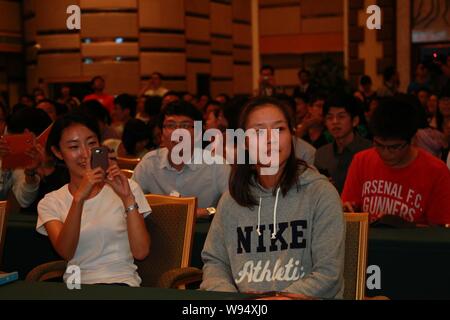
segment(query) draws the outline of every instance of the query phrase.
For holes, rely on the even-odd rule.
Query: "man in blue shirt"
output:
[[[188,197],[193,196],[197,197],[198,204],[197,217],[206,217],[214,212],[218,201],[223,193],[227,190],[230,171],[230,167],[225,164],[207,164],[202,161],[198,162],[193,159],[194,153],[205,153],[201,148],[196,148],[194,141],[195,137],[195,121],[202,121],[202,115],[192,104],[173,102],[165,108],[161,117],[160,125],[162,132],[162,143],[164,147],[146,154],[135,169],[132,179],[136,181],[146,193]],[[181,161],[173,158],[180,153],[171,151],[181,142],[172,140],[172,135],[176,129],[183,129],[189,132],[191,148],[190,161]],[[182,155],[181,159],[186,159],[186,155]]]

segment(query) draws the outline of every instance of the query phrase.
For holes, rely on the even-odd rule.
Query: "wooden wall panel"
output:
[[[25,43],[32,43],[36,41],[36,19],[29,19],[25,21],[24,22],[24,37]]]
[[[241,62],[249,62],[249,64],[252,60],[252,50],[250,49],[244,49],[237,48],[233,49],[233,58],[236,63],[236,61]]]
[[[251,21],[251,0],[240,0],[236,1],[232,1],[232,7],[233,19],[236,20],[248,22],[250,23]]]
[[[211,3],[211,33],[213,34],[228,35],[232,35],[232,9],[231,5],[224,4],[218,3]]]
[[[81,47],[81,52],[84,57],[103,57],[107,56],[118,57],[139,57],[139,48],[137,43],[127,43],[117,44],[113,42],[104,42],[100,43],[82,44]]]
[[[80,38],[79,34],[60,34],[58,35],[39,35],[35,38],[40,47],[40,50],[67,49],[80,49]]]
[[[36,6],[36,21],[37,31],[63,31],[67,30],[66,22],[69,15],[66,12],[68,6],[79,3],[78,1],[70,0],[40,0]],[[82,24],[85,22],[82,18]]]
[[[248,66],[234,65],[233,68],[233,90],[234,94],[247,94],[252,92],[252,67]]]
[[[251,46],[252,44],[251,25],[233,24],[233,40],[235,45],[246,45]]]
[[[343,32],[343,17],[325,17],[321,18],[305,18],[301,20],[301,27],[302,33],[330,33]]]
[[[40,54],[38,57],[39,74],[39,78],[58,78],[81,77],[81,63],[82,59],[80,54],[76,53],[67,53],[63,54]]]
[[[0,24],[0,32],[3,31],[17,33],[21,32],[22,28],[21,19],[20,3],[16,2],[4,1],[0,1],[0,11],[1,15]]]
[[[300,33],[300,6],[294,6],[292,7],[288,7],[260,9],[260,36],[271,35],[275,35],[296,34]]]
[[[211,37],[210,30],[210,23],[209,19],[200,18],[194,17],[186,17],[186,40],[206,41],[210,41]]]
[[[139,26],[142,28],[165,29],[176,30],[183,30],[185,26],[184,21],[185,12],[184,9],[184,0],[139,0]]]
[[[233,58],[230,56],[212,55],[211,63],[212,67],[211,73],[212,77],[232,77],[233,75]]]
[[[190,61],[187,65],[187,91],[191,93],[196,94],[197,92],[197,85],[196,80],[197,74],[210,74],[211,72],[211,64],[209,63],[190,63]]]
[[[83,75],[85,76],[92,77],[96,75],[102,75],[105,79],[106,84],[105,91],[111,94],[116,95],[122,93],[136,94],[139,89],[139,62],[125,61],[119,63],[111,62],[87,64],[83,64]]]
[[[233,94],[233,82],[228,80],[222,81],[221,80],[217,81],[213,80],[211,83],[211,96],[215,97],[216,96],[222,93],[228,94],[228,95],[232,96]]]
[[[184,80],[165,80],[163,85],[164,85],[167,89],[177,91],[187,91],[187,82]]]
[[[186,48],[186,43],[185,36],[177,34],[167,34],[149,33],[145,33],[141,32],[139,41],[141,48]]]
[[[301,0],[301,11],[302,17],[330,16],[343,15],[343,10],[344,0],[335,0],[323,2],[324,1],[310,0]]]
[[[260,7],[266,7],[273,6],[271,7],[277,6],[281,6],[296,5],[303,1],[304,0],[259,0],[259,3]]]
[[[81,9],[111,9],[109,8],[117,9],[121,9],[136,8],[137,6],[137,0],[79,0],[80,5],[79,3]]]
[[[171,53],[149,52],[143,52],[140,57],[141,65],[141,75],[149,75],[155,71],[159,71],[166,76],[185,76],[186,72],[186,53]]]
[[[210,1],[208,0],[185,0],[185,7],[186,13],[192,13],[204,15],[209,15],[210,13]]]
[[[233,43],[232,39],[219,38],[213,37],[212,40],[211,45],[211,49],[215,52],[223,52],[232,53],[233,47]]]
[[[105,38],[126,37],[137,38],[138,36],[137,20],[138,16],[134,13],[86,13],[82,15],[82,21],[81,36],[84,38],[88,37],[93,38]]]
[[[205,59],[210,60],[211,58],[211,47],[208,45],[192,44],[188,44],[186,50],[186,52],[187,58],[192,59]]]
[[[38,0],[23,0],[22,3],[22,11],[24,16],[28,16],[35,13],[36,1]]]

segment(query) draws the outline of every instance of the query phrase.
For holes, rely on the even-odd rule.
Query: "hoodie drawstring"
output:
[[[279,196],[280,188],[278,188],[276,193],[275,206],[274,204],[273,219],[274,231],[271,236],[271,239],[275,239],[276,238],[277,230],[277,224],[276,226],[277,220],[277,209]],[[260,196],[259,201],[258,214],[257,229],[256,229],[258,236],[261,236],[260,228],[261,220],[261,209],[262,199]]]
[[[262,199],[260,196],[259,200],[258,215],[257,230],[256,229],[258,236],[261,236],[260,227],[260,219],[261,203]]]
[[[274,231],[272,234],[271,240],[276,238],[277,230],[277,224],[276,226],[277,218],[277,210],[278,200],[280,189],[279,187],[277,190],[275,202],[273,215],[273,219]]]

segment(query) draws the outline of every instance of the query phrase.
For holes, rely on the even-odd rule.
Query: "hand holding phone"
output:
[[[107,148],[103,147],[91,148],[91,157],[87,159],[86,169],[85,173],[81,182],[73,197],[75,201],[83,201],[88,199],[95,185],[100,184],[105,182],[106,173],[108,169],[109,164],[108,159],[108,152]]]

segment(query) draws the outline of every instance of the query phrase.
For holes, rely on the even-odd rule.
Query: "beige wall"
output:
[[[334,54],[344,52],[343,31],[344,24],[343,15],[343,0],[322,1],[312,0],[260,0],[259,25],[262,62],[275,66],[277,84],[285,87],[290,91],[298,83],[297,74],[299,68],[310,66],[311,55],[327,53]]]
[[[16,102],[23,88],[24,78],[25,74],[23,69],[22,56],[23,44],[21,10],[20,3],[11,1],[0,0],[0,102],[12,104]],[[8,96],[9,100],[3,99],[3,95]]]
[[[197,92],[197,74],[207,74],[211,76],[211,92],[213,96],[221,92],[232,93],[251,93],[251,47],[250,0],[234,0],[229,3],[215,2],[207,0],[57,0],[39,0],[39,6],[35,0],[24,0],[24,10],[30,18],[24,21],[25,28],[28,83],[30,89],[37,85],[37,79],[42,78],[48,83],[64,81],[76,82],[89,80],[92,76],[98,74],[106,78],[106,91],[115,94],[122,92],[137,93],[153,71],[160,71],[165,77],[164,85],[170,89]],[[70,4],[79,4],[82,10],[81,32],[68,32],[65,27],[67,15],[66,8]],[[124,42],[120,44],[114,42],[117,37],[124,37]],[[92,58],[94,63],[84,64],[86,58]],[[85,42],[86,37],[90,39],[90,43]]]

